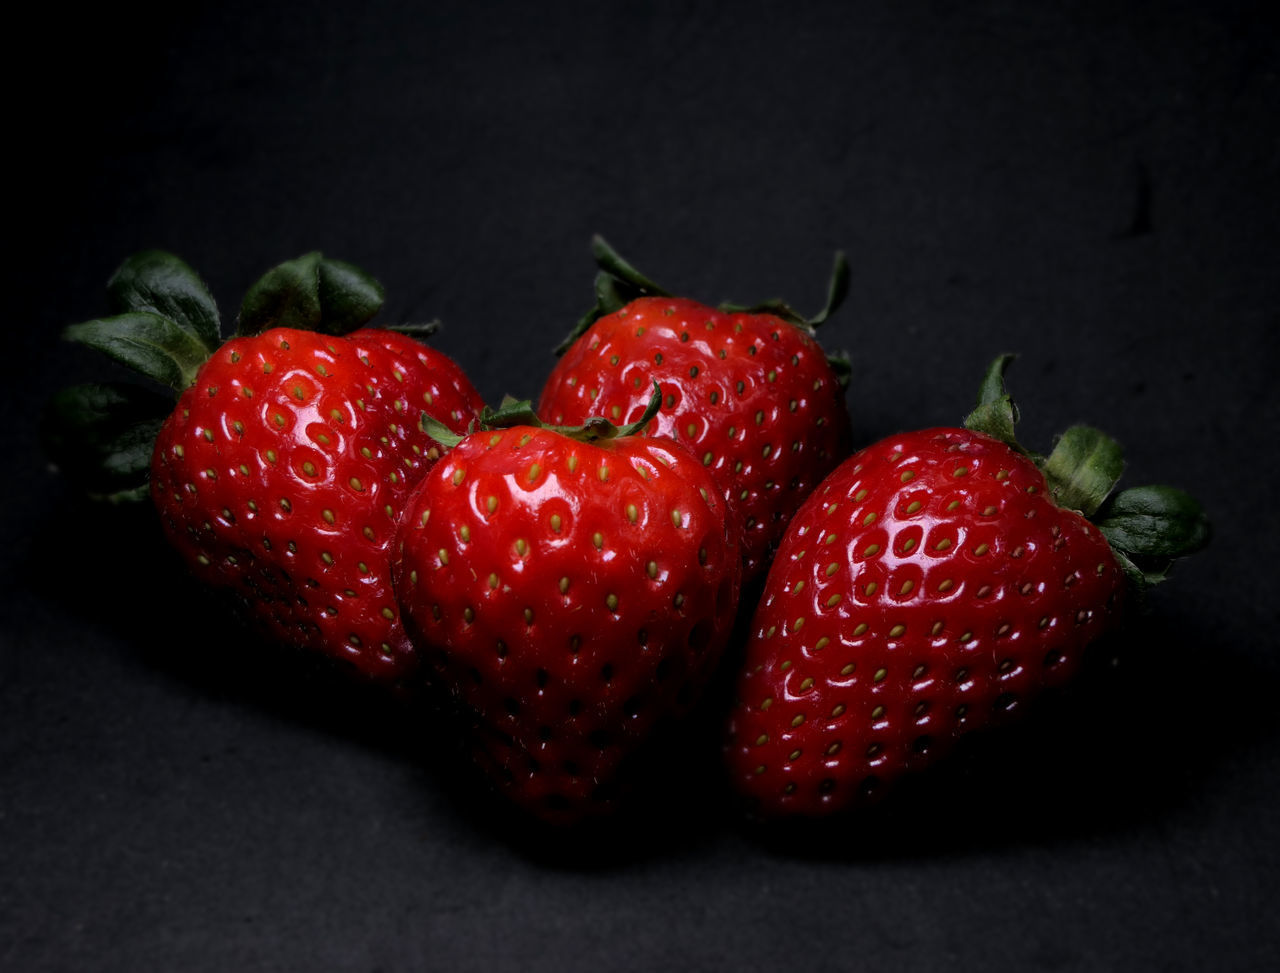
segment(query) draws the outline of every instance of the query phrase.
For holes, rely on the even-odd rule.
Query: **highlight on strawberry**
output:
[[[614,809],[628,778],[628,765],[658,731],[688,712],[726,648],[738,606],[741,572],[738,530],[708,471],[686,451],[662,438],[640,435],[662,403],[656,387],[644,414],[624,429],[598,417],[578,428],[550,427],[538,420],[530,403],[511,403],[484,415],[476,432],[451,442],[443,430],[432,431],[451,448],[411,495],[401,524],[394,575],[402,609],[440,685],[447,687],[470,734],[474,756],[501,794],[539,820],[564,825]]]
[[[235,335],[223,340],[220,313],[206,285],[186,263],[166,251],[145,251],[126,260],[107,284],[112,315],[66,328],[68,340],[104,353],[162,389],[127,383],[81,385],[61,391],[52,402],[46,436],[53,459],[91,494],[116,501],[151,497],[169,540],[202,583],[237,594],[249,616],[279,642],[311,651],[381,683],[396,683],[417,668],[416,653],[406,634],[391,586],[389,551],[407,494],[440,457],[443,446],[421,428],[424,414],[453,431],[463,431],[478,417],[483,401],[457,363],[411,337],[430,332],[431,326],[388,329],[367,326],[383,305],[383,290],[375,279],[351,265],[312,252],[271,269],[250,288],[240,307]]]
[[[761,579],[792,514],[816,486],[851,450],[851,423],[844,396],[850,367],[844,358],[828,357],[816,341],[817,330],[842,302],[848,290],[848,266],[842,254],[837,254],[824,308],[807,318],[778,299],[750,307],[726,305],[716,308],[671,294],[633,268],[598,235],[592,243],[597,262],[596,303],[558,350],[561,356],[542,389],[537,412],[544,421],[560,424],[583,422],[598,414],[618,423],[633,422],[646,410],[651,382],[658,381],[665,402],[649,433],[674,439],[704,465],[742,525],[746,581]]]
[[[875,799],[897,779],[931,766],[966,735],[1020,712],[1045,688],[1063,683],[1074,674],[1087,647],[1116,624],[1147,587],[1165,578],[1172,563],[1207,544],[1210,526],[1200,505],[1183,491],[1158,485],[1113,491],[1124,466],[1120,445],[1096,429],[1077,425],[1064,433],[1047,457],[1027,452],[1013,436],[1017,412],[1003,382],[1010,355],[996,359],[984,380],[977,407],[961,428],[928,429],[891,436],[854,454],[824,481],[790,523],[755,611],[726,734],[725,756],[732,780],[754,815],[765,818],[827,815]]]

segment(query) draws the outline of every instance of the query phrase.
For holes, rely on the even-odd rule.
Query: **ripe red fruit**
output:
[[[427,660],[474,727],[475,757],[508,798],[544,820],[567,823],[613,806],[613,789],[626,762],[667,718],[685,712],[707,680],[731,633],[742,571],[735,532],[708,473],[685,452],[665,441],[597,422],[573,434],[542,427],[527,405],[488,419],[515,425],[476,432],[456,444],[415,490],[402,521],[396,581],[406,619],[427,650]]]
[[[733,782],[761,817],[828,814],[874,796],[901,775],[930,766],[962,736],[1019,710],[1043,689],[1070,678],[1087,646],[1115,623],[1126,601],[1126,574],[1159,581],[1170,560],[1198,548],[1208,537],[1202,512],[1188,496],[1168,488],[1136,488],[1107,499],[1123,464],[1115,442],[1085,426],[1069,430],[1046,460],[1025,454],[1012,440],[1013,405],[1003,390],[1003,357],[988,376],[982,401],[965,428],[923,430],[890,437],[856,453],[825,481],[791,522],[755,613],[727,736],[726,754]]]
[[[441,454],[440,446],[418,426],[424,409],[458,432],[479,414],[479,398],[452,360],[402,335],[365,328],[343,337],[283,328],[228,341],[201,369],[158,434],[152,467],[151,492],[168,537],[200,580],[213,587],[235,590],[275,639],[349,661],[371,678],[395,680],[413,668],[414,651],[401,622],[390,579],[390,544],[408,493]]]
[[[170,382],[181,394],[147,451],[151,473],[150,492],[168,538],[201,582],[240,594],[249,613],[277,640],[344,662],[376,681],[394,682],[414,670],[417,658],[403,626],[391,585],[390,552],[395,528],[407,495],[439,456],[442,448],[419,425],[424,413],[461,432],[478,416],[482,400],[455,362],[400,333],[353,326],[368,318],[370,299],[352,305],[350,294],[361,297],[354,269],[309,257],[274,271],[252,291],[241,315],[241,333],[216,349],[217,313],[198,279],[174,257],[147,253],[127,263],[112,283],[128,278],[130,293],[143,295],[121,315],[72,328],[71,337],[100,348],[157,377],[156,362],[131,360],[125,353],[141,332],[165,339]],[[261,324],[298,318],[281,314],[287,304],[312,298],[322,318],[339,299],[343,319],[328,334],[293,326],[255,330]],[[196,335],[183,311],[199,299],[204,334]],[[297,324],[327,323],[312,315]]]
[[[814,340],[815,330],[844,295],[847,269],[839,259],[826,310],[808,321],[778,302],[750,310],[713,308],[692,300],[672,297],[637,273],[597,238],[594,245],[603,269],[600,306],[581,323],[541,391],[538,413],[548,423],[579,423],[596,414],[617,422],[634,422],[646,407],[651,380],[659,382],[665,403],[649,434],[671,437],[691,452],[709,471],[743,526],[745,578],[761,577],[790,517],[816,485],[848,454],[852,443],[841,374]]]

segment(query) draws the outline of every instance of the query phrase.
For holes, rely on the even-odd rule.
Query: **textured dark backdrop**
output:
[[[0,967],[13,970],[577,970],[1259,970],[1280,968],[1277,576],[1275,330],[1280,321],[1280,58],[1265,2],[857,3],[724,4],[258,3],[228,0],[141,11],[23,13],[8,32],[9,292],[0,551]],[[546,843],[476,800],[459,778],[440,728],[262,657],[175,572],[147,514],[85,506],[45,467],[35,431],[38,406],[58,384],[103,372],[100,362],[59,342],[60,327],[103,312],[103,283],[124,255],[148,246],[175,250],[203,274],[227,313],[266,267],[314,248],[366,267],[387,286],[386,319],[443,319],[437,345],[460,359],[486,397],[537,394],[554,343],[590,301],[589,235],[598,230],[667,286],[709,301],[787,296],[806,309],[819,305],[833,249],[844,247],[855,270],[850,298],[823,338],[854,358],[849,404],[859,439],[962,418],[994,353],[1022,352],[1009,377],[1033,444],[1077,420],[1103,425],[1129,447],[1130,481],[1175,481],[1202,497],[1216,521],[1215,543],[1156,594],[1147,626],[1011,738],[971,752],[893,810],[785,841],[754,833],[724,808],[709,755],[694,742],[668,785],[691,805],[677,816],[662,793],[615,836]]]

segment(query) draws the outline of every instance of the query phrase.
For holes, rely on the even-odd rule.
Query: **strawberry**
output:
[[[402,521],[395,575],[403,612],[427,652],[427,661],[474,728],[474,755],[506,796],[540,820],[565,824],[613,808],[623,767],[669,718],[687,712],[721,655],[732,628],[739,594],[741,563],[736,532],[708,472],[687,453],[667,441],[599,420],[575,430],[545,428],[525,402],[489,415],[481,429],[455,443],[412,494]],[[647,422],[660,401],[656,391],[640,425]]]
[[[1134,488],[1109,496],[1123,464],[1117,443],[1087,426],[1068,429],[1048,458],[1027,454],[1013,440],[1014,409],[1002,383],[1007,355],[991,366],[979,405],[962,428],[927,429],[889,437],[854,454],[823,482],[790,524],[754,615],[727,734],[726,757],[733,782],[761,817],[826,815],[875,796],[902,775],[930,766],[966,734],[1021,711],[1038,693],[1071,678],[1087,646],[1115,626],[1131,598],[1126,576],[1139,585],[1160,580],[1172,559],[1194,551],[1207,540],[1207,523],[1198,505],[1187,494],[1165,487]]]
[[[593,245],[602,270],[597,280],[598,303],[561,348],[563,354],[543,387],[537,412],[546,422],[577,423],[598,414],[617,422],[633,422],[646,408],[650,378],[660,383],[665,405],[650,433],[678,440],[707,468],[742,525],[746,580],[761,578],[790,517],[816,485],[847,455],[851,447],[850,421],[844,398],[845,363],[830,361],[815,340],[816,327],[837,307],[847,288],[847,265],[838,254],[826,308],[809,320],[777,301],[751,309],[715,309],[689,299],[673,297],[634,270],[597,237]]]
[[[441,446],[419,427],[426,414],[461,432],[482,408],[479,395],[454,361],[401,333],[362,326],[381,305],[381,288],[355,268],[311,254],[280,266],[254,285],[241,310],[238,335],[220,344],[217,309],[203,284],[183,262],[168,254],[148,252],[127,260],[108,287],[122,313],[68,328],[69,338],[99,349],[179,391],[177,404],[161,422],[148,418],[107,465],[140,475],[150,467],[149,491],[169,540],[201,582],[239,594],[253,617],[277,640],[344,662],[375,681],[396,682],[414,669],[416,659],[395,602],[390,575],[390,549],[400,511],[409,492],[440,455]],[[112,415],[112,402],[133,403],[132,393],[91,389],[69,393],[70,398]]]

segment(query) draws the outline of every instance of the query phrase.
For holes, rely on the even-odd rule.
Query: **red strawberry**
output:
[[[1022,709],[1038,692],[1070,678],[1087,646],[1116,623],[1126,602],[1125,574],[1159,581],[1172,558],[1191,552],[1207,540],[1207,527],[1198,505],[1183,493],[1167,488],[1136,488],[1107,499],[1123,465],[1115,442],[1085,426],[1067,431],[1049,458],[1028,456],[1012,439],[1013,407],[1002,386],[1007,357],[998,360],[988,375],[980,405],[963,428],[930,429],[893,436],[856,453],[823,483],[793,520],[769,575],[753,622],[728,731],[727,758],[733,781],[761,816],[818,815],[846,808],[880,791],[899,776],[929,766],[965,734]]]
[[[479,415],[481,399],[455,362],[402,334],[359,326],[378,309],[380,289],[353,269],[313,254],[276,269],[251,290],[241,314],[240,335],[217,347],[217,311],[194,272],[170,255],[150,253],[133,258],[113,278],[111,293],[126,297],[123,314],[68,329],[71,338],[104,350],[181,391],[177,404],[160,427],[152,450],[143,438],[136,451],[150,458],[150,493],[170,540],[202,582],[240,593],[249,611],[277,640],[345,661],[375,680],[396,681],[412,669],[416,656],[402,625],[391,584],[390,548],[401,509],[409,492],[440,455],[440,445],[419,427],[424,413],[461,432]],[[292,326],[261,328],[282,321]]]
[[[598,414],[617,422],[633,422],[645,410],[651,379],[660,383],[665,405],[650,433],[671,437],[687,448],[709,471],[744,528],[745,578],[762,577],[771,553],[793,513],[822,478],[847,455],[851,447],[850,423],[841,374],[814,340],[815,329],[844,297],[848,267],[838,258],[826,310],[808,321],[777,301],[752,310],[712,308],[688,299],[674,298],[636,272],[597,238],[594,245],[603,270],[598,282],[599,307],[582,322],[542,390],[538,412],[548,423],[578,423]]]
[[[429,661],[475,725],[475,756],[509,798],[545,821],[569,822],[610,807],[620,769],[667,717],[683,711],[706,682],[731,633],[739,592],[741,564],[736,535],[709,475],[697,461],[670,443],[597,421],[575,432],[542,427],[526,403],[489,420],[516,425],[477,432],[460,440],[426,477],[409,502],[401,528],[397,586],[405,616],[428,650]]]

